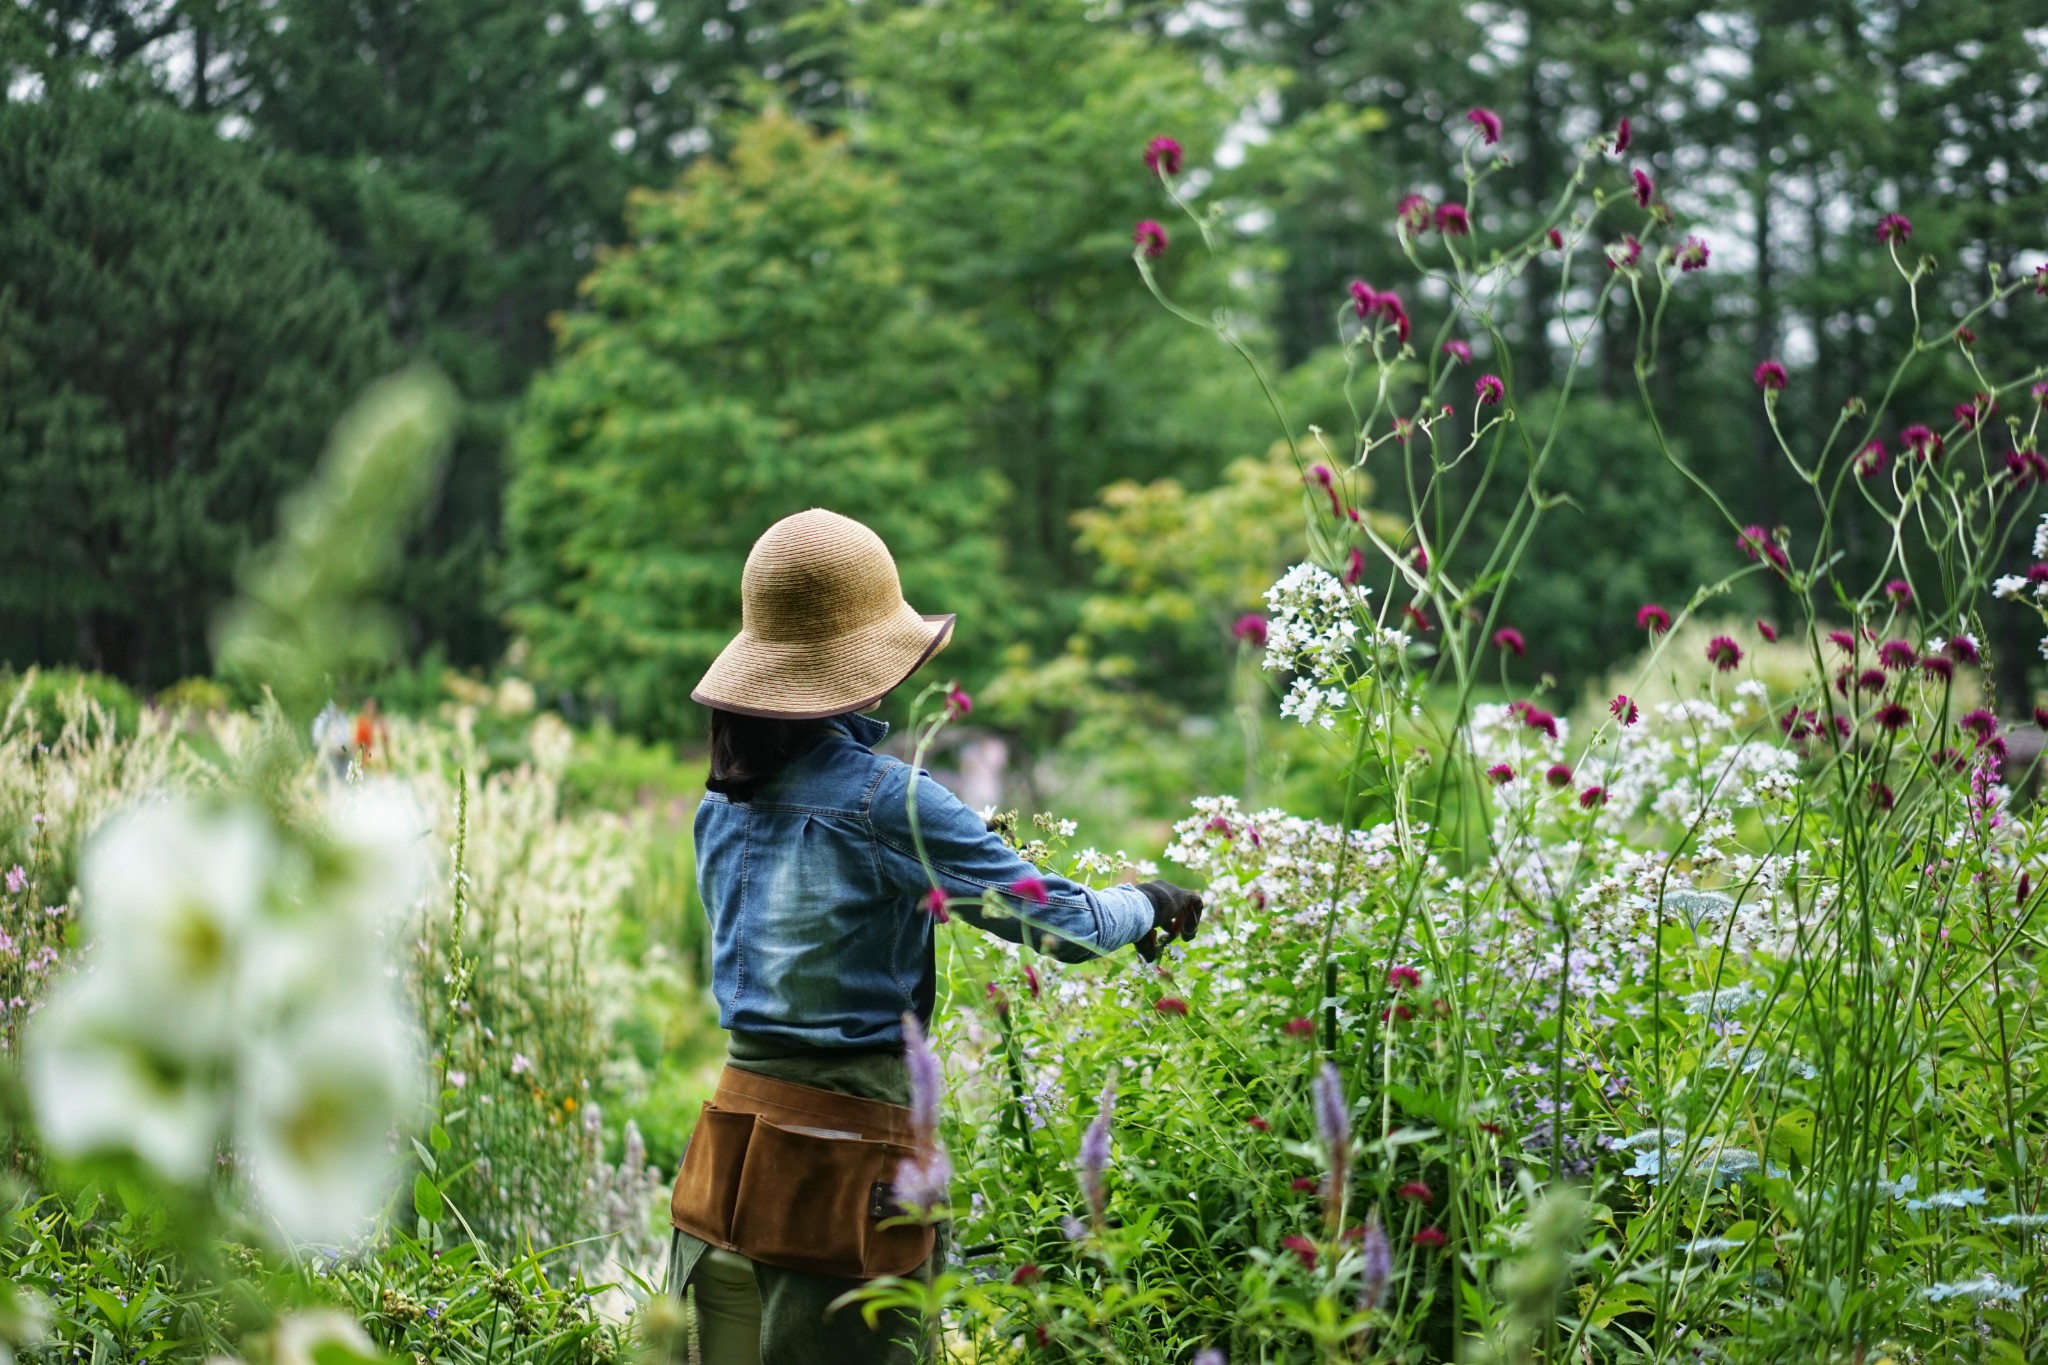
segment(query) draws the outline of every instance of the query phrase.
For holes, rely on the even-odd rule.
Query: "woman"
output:
[[[1094,890],[1031,867],[930,776],[872,751],[888,728],[865,714],[949,641],[954,618],[920,616],[903,600],[895,561],[873,530],[816,508],[779,521],[751,549],[742,578],[743,626],[691,695],[712,710],[712,773],[694,825],[700,891],[712,925],[713,983],[730,1055],[716,1095],[699,1119],[672,1200],[671,1289],[693,1297],[705,1365],[846,1365],[917,1360],[916,1322],[888,1321],[871,1331],[853,1309],[830,1312],[838,1297],[879,1274],[930,1275],[937,1260],[933,1230],[900,1221],[889,1190],[897,1166],[921,1149],[910,1115],[902,1020],[907,1012],[928,1025],[935,999],[934,910],[1072,962],[1134,944],[1150,960],[1166,939],[1191,937],[1200,919],[1199,896],[1162,882]],[[1044,894],[1003,895],[1006,913],[988,914],[982,898],[1033,878]]]

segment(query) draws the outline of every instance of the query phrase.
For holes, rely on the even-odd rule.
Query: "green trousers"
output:
[[[889,1313],[871,1330],[856,1307],[831,1310],[834,1301],[864,1283],[765,1265],[713,1249],[697,1237],[678,1231],[673,1236],[669,1272],[669,1291],[689,1304],[701,1365],[921,1365],[934,1357],[932,1343],[923,1341],[927,1328],[915,1314]],[[728,1039],[728,1061],[733,1067],[784,1080],[899,1105],[909,1103],[909,1079],[901,1055],[890,1052],[840,1054],[818,1049],[795,1048],[736,1033]],[[944,1259],[949,1239],[943,1226],[932,1258],[916,1274],[928,1277]]]

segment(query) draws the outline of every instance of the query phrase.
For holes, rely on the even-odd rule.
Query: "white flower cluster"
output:
[[[1297,675],[1281,708],[1282,714],[1303,724],[1331,729],[1350,701],[1345,685],[1351,678],[1354,661],[1362,648],[1387,655],[1405,650],[1411,641],[1405,632],[1375,625],[1369,611],[1370,588],[1343,584],[1336,576],[1311,563],[1299,563],[1287,571],[1265,594],[1270,621],[1262,662],[1267,669]]]
[[[354,1236],[383,1201],[391,1171],[388,1133],[421,1094],[418,1040],[383,949],[391,918],[413,905],[423,881],[422,818],[408,791],[393,782],[336,791],[317,839],[282,830],[252,801],[158,800],[115,816],[92,838],[85,853],[79,910],[86,937],[84,965],[59,984],[26,1040],[26,1079],[42,1134],[59,1154],[129,1151],[170,1181],[197,1184],[207,1179],[224,1140],[277,1224],[292,1239],[334,1242]]]

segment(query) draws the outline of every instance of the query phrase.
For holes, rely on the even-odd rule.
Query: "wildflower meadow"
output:
[[[1072,962],[974,930],[938,891],[903,912],[939,920],[937,1010],[905,1024],[913,1128],[929,1147],[894,1176],[902,1218],[947,1226],[935,1275],[868,1280],[843,1300],[947,1364],[1314,1365],[1445,1362],[2023,1362],[2048,1358],[2048,997],[2048,833],[2039,768],[2048,726],[2000,620],[2048,659],[2048,366],[2023,343],[2048,303],[2042,240],[1937,256],[1898,206],[1864,215],[1819,279],[1876,292],[1767,354],[1695,343],[1729,272],[1766,261],[1685,192],[1685,160],[1643,154],[1655,106],[1573,126],[1564,157],[1530,158],[1505,100],[1441,113],[1449,157],[1355,228],[1379,265],[1316,299],[1329,348],[1283,374],[1261,325],[1219,292],[1246,269],[1230,161],[1171,121],[1224,98],[1121,36],[1100,60],[1151,73],[1144,134],[1117,133],[1114,202],[1143,214],[1103,229],[1119,338],[1139,337],[1162,427],[1240,384],[1264,449],[1204,488],[1116,483],[1072,520],[1102,563],[1061,652],[941,656],[898,692],[892,750],[966,791],[1036,723],[1060,740],[1010,768],[984,819],[1036,866],[1094,885],[1165,877],[1203,894],[1200,933],[1160,954]],[[693,1321],[664,1287],[669,1188],[722,1056],[687,836],[703,746],[658,735],[736,583],[711,505],[870,498],[913,586],[1003,598],[979,545],[1000,484],[952,462],[961,410],[1013,402],[1032,380],[907,283],[893,221],[904,186],[772,108],[665,196],[635,191],[630,242],[593,255],[580,310],[554,319],[558,358],[515,419],[503,666],[435,673],[416,658],[404,566],[447,553],[426,511],[486,421],[464,406],[476,356],[408,367],[362,391],[220,590],[209,673],[137,698],[98,673],[25,668],[0,686],[0,1362],[700,1362]],[[1617,596],[1616,530],[1682,560],[1686,586]],[[779,451],[765,475],[706,457],[676,486],[646,475],[670,444]],[[1596,614],[1611,655],[1563,679],[1544,625]],[[1749,423],[1763,437],[1754,468],[1697,460],[1701,431]],[[1655,482],[1657,508],[1572,531],[1604,486]],[[756,348],[699,300],[729,287],[781,329]],[[1047,888],[1032,878],[985,894],[983,915],[1030,924]],[[1183,659],[1206,660],[1212,713],[1175,710]],[[788,222],[808,238],[752,274],[729,267]],[[914,45],[937,10],[913,7],[861,41]],[[1589,447],[1627,454],[1567,489],[1561,471]],[[1344,145],[1364,131],[1311,121],[1287,146]],[[1794,490],[1767,524],[1749,510],[1763,481]],[[1069,206],[1044,199],[1017,216],[1039,233]],[[799,401],[846,419],[822,435]]]

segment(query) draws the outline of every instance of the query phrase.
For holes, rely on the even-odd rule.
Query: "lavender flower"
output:
[[[1111,1130],[1116,1094],[1116,1075],[1112,1073],[1101,1094],[1097,1115],[1084,1132],[1079,1147],[1077,1162],[1079,1177],[1095,1226],[1100,1227],[1104,1218],[1106,1202],[1103,1174],[1109,1162],[1111,1143]]]
[[[1369,1214],[1362,1231],[1360,1282],[1358,1304],[1360,1311],[1370,1311],[1379,1308],[1385,1301],[1392,1274],[1391,1246],[1376,1208]]]
[[[903,1018],[905,1057],[911,1089],[912,1126],[920,1145],[929,1145],[935,1136],[943,1093],[943,1080],[940,1064],[924,1030],[913,1013],[906,1012]]]
[[[1326,1150],[1329,1170],[1324,1190],[1326,1214],[1333,1226],[1338,1218],[1346,1183],[1350,1137],[1349,1108],[1340,1076],[1333,1064],[1326,1060],[1312,1082],[1313,1110],[1318,1136]]]
[[[942,1148],[934,1146],[920,1156],[903,1159],[899,1166],[894,1181],[892,1192],[897,1204],[921,1217],[929,1217],[935,1209],[947,1204],[953,1172],[949,1157]]]
[[[1221,1348],[1213,1347],[1208,1347],[1197,1353],[1189,1365],[1227,1365],[1227,1356]]]

